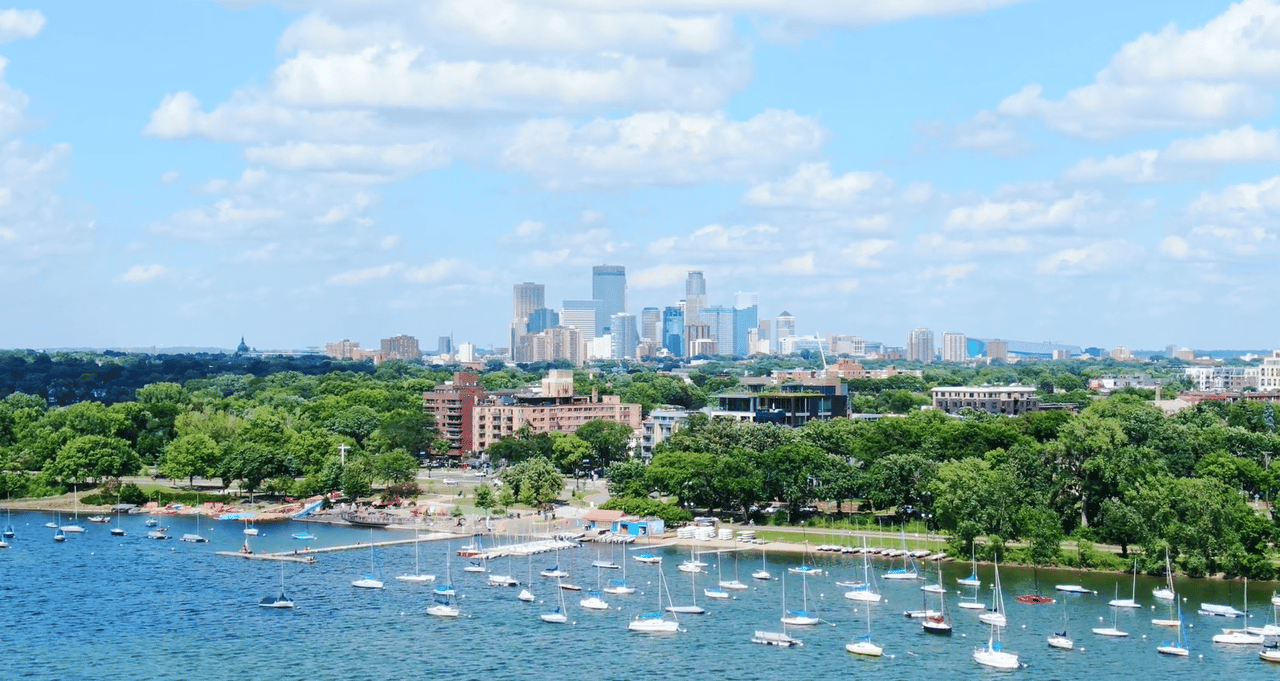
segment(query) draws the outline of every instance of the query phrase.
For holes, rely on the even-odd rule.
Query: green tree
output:
[[[588,443],[591,448],[591,468],[606,469],[610,464],[628,459],[628,450],[633,434],[631,427],[625,424],[607,420],[593,420],[582,425],[575,432],[575,436]]]
[[[415,480],[418,467],[418,459],[402,449],[397,449],[392,451],[379,454],[372,458],[372,475],[374,479],[384,481],[390,484],[405,484]]]
[[[474,491],[474,502],[476,507],[483,510],[487,516],[490,510],[495,507],[495,497],[491,488],[486,484],[479,484]]]
[[[506,469],[500,475],[501,480],[516,496],[520,502],[542,509],[547,508],[558,496],[564,486],[564,480],[551,461],[544,457],[538,457],[520,463]]]
[[[189,486],[194,486],[194,476],[207,477],[217,468],[222,452],[217,443],[210,437],[202,433],[181,436],[169,443],[161,460],[160,473],[171,479],[189,478]]]
[[[136,473],[142,468],[141,460],[125,440],[97,435],[83,435],[73,439],[60,449],[51,467],[46,468],[46,472],[52,474],[56,479],[68,483],[79,483],[91,479],[100,479],[108,477],[119,477]]]

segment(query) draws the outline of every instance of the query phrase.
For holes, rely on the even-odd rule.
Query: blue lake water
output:
[[[757,582],[748,575],[761,564],[760,551],[704,556],[709,573],[691,578],[675,568],[689,550],[663,547],[665,577],[677,605],[696,599],[710,614],[681,617],[682,632],[668,637],[627,632],[627,621],[656,607],[656,566],[639,564],[620,547],[604,547],[602,557],[627,563],[627,577],[642,593],[605,597],[613,609],[596,613],[578,608],[579,593],[565,593],[573,625],[551,625],[537,619],[557,601],[553,582],[536,574],[557,560],[547,554],[532,558],[534,604],[518,602],[516,588],[487,587],[484,575],[462,572],[458,558],[451,564],[464,618],[446,621],[426,615],[431,587],[398,582],[393,576],[413,571],[413,545],[319,554],[314,565],[285,563],[285,587],[298,608],[278,611],[256,607],[258,599],[278,592],[281,564],[217,556],[214,551],[236,551],[244,540],[241,524],[203,520],[200,529],[210,544],[147,540],[143,516],[124,517],[125,537],[111,537],[108,526],[83,523],[88,532],[54,543],[47,513],[14,515],[17,536],[0,555],[0,598],[4,602],[0,649],[7,652],[0,679],[341,679],[348,680],[397,678],[581,680],[651,678],[710,679],[971,679],[1005,675],[1028,679],[1259,679],[1280,677],[1280,668],[1259,660],[1256,646],[1217,646],[1208,639],[1222,627],[1244,623],[1194,613],[1201,600],[1242,607],[1241,583],[1194,580],[1179,581],[1191,653],[1188,659],[1161,657],[1154,648],[1174,631],[1149,624],[1152,617],[1171,617],[1168,606],[1150,597],[1159,580],[1139,577],[1136,596],[1144,608],[1114,612],[1116,624],[1132,636],[1109,640],[1088,631],[1113,622],[1108,600],[1131,589],[1130,577],[1041,570],[1041,590],[1058,598],[1056,605],[1019,605],[1013,596],[1034,591],[1036,578],[1030,570],[1001,569],[1010,626],[1003,635],[1006,650],[1018,652],[1028,668],[1012,672],[989,671],[973,662],[970,651],[989,637],[975,612],[957,609],[957,578],[969,575],[969,564],[949,563],[941,566],[956,634],[949,638],[931,636],[901,613],[922,606],[921,582],[876,581],[887,602],[871,606],[874,639],[886,649],[884,659],[856,658],[843,645],[866,630],[865,612],[833,582],[861,578],[861,557],[818,556],[812,559],[830,574],[806,580],[810,610],[829,623],[790,631],[807,645],[784,650],[750,643],[754,629],[779,630],[784,582]],[[368,529],[280,523],[260,525],[263,535],[250,540],[258,553],[370,541]],[[559,562],[585,588],[595,586],[595,545],[560,553]],[[447,557],[464,541],[421,543],[422,571],[444,576]],[[751,587],[727,601],[705,599],[702,589],[716,582],[717,559],[726,579],[735,573]],[[1251,624],[1271,621],[1271,584],[1250,587]],[[1050,650],[1044,636],[1061,625],[1065,611],[1076,651]],[[387,586],[381,591],[355,589],[349,583],[369,571],[372,557]],[[491,569],[525,580],[530,564],[521,558],[491,562]],[[785,584],[787,605],[799,608],[804,591],[800,577],[789,574]],[[1100,592],[1096,595],[1053,594],[1055,583],[1077,583]],[[801,557],[770,555],[769,568],[776,578]],[[166,518],[172,536],[195,530],[194,518]],[[982,600],[989,602],[992,568],[979,565]],[[412,533],[377,530],[376,541],[412,537]],[[877,575],[896,565],[891,559],[872,558]],[[317,536],[304,542],[289,536],[305,527]],[[605,570],[602,579],[620,577],[619,571]],[[934,565],[920,567],[936,577]]]

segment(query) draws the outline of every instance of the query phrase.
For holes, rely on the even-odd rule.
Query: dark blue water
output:
[[[1106,600],[1131,589],[1128,577],[1040,571],[1041,590],[1050,594],[1054,583],[1079,583],[1100,594],[1059,598],[1057,605],[1016,604],[1014,595],[1035,591],[1031,571],[1002,569],[1010,623],[1004,649],[1018,652],[1029,668],[1014,672],[992,672],[971,661],[971,650],[989,635],[975,613],[955,608],[956,578],[969,575],[968,564],[943,565],[956,634],[949,639],[927,635],[901,612],[922,606],[921,582],[878,582],[887,602],[872,606],[874,639],[885,647],[885,659],[859,659],[842,647],[866,629],[865,613],[833,582],[861,577],[861,557],[817,559],[832,575],[808,580],[809,608],[831,624],[790,631],[807,645],[785,650],[750,643],[754,629],[781,630],[782,582],[755,582],[748,575],[761,564],[758,550],[722,557],[725,579],[736,572],[751,588],[728,602],[705,599],[701,590],[717,581],[714,555],[703,557],[712,566],[694,581],[674,568],[688,549],[666,548],[665,571],[674,602],[681,604],[696,598],[711,614],[681,618],[683,632],[666,637],[629,633],[625,625],[633,616],[656,608],[656,569],[626,558],[628,580],[643,593],[609,597],[610,612],[589,612],[576,607],[580,593],[565,594],[574,625],[550,625],[537,620],[557,598],[552,583],[535,574],[556,560],[548,555],[533,557],[535,605],[516,601],[518,589],[487,587],[484,575],[463,572],[455,560],[452,573],[465,617],[447,621],[425,615],[431,587],[397,582],[393,576],[414,570],[412,545],[321,554],[314,565],[285,564],[285,589],[298,605],[293,611],[257,608],[256,601],[279,591],[280,563],[215,556],[215,550],[235,551],[245,539],[239,523],[203,521],[199,532],[211,541],[202,545],[145,539],[144,516],[124,517],[125,537],[110,537],[108,525],[86,525],[88,532],[55,544],[44,513],[14,515],[18,535],[0,555],[0,650],[7,652],[0,679],[351,679],[423,678],[584,680],[650,678],[711,679],[970,679],[1009,674],[1028,679],[1257,679],[1277,677],[1280,670],[1258,659],[1256,647],[1215,646],[1208,640],[1222,626],[1241,626],[1241,621],[1199,616],[1193,611],[1201,600],[1241,606],[1241,584],[1183,580],[1191,658],[1179,659],[1157,655],[1155,647],[1173,632],[1150,624],[1151,617],[1169,617],[1167,605],[1150,608],[1155,580],[1139,578],[1137,592],[1143,610],[1116,612],[1118,627],[1131,633],[1128,639],[1104,639],[1088,631],[1113,617]],[[250,539],[257,552],[368,542],[369,530],[307,524],[318,538],[304,542],[289,537],[304,526],[281,523],[260,526],[265,535]],[[597,577],[587,568],[597,549],[588,547],[561,553],[559,560],[583,586],[592,587]],[[462,541],[421,544],[422,571],[444,575],[446,558]],[[1270,585],[1250,588],[1252,622],[1270,621]],[[1065,609],[1076,651],[1049,650],[1044,636],[1061,625]],[[387,586],[381,591],[354,589],[349,583],[369,570],[371,553]],[[490,568],[525,579],[529,566],[524,559],[499,559]],[[800,607],[802,580],[792,575],[786,583],[788,605]],[[166,518],[173,536],[195,530],[193,518]],[[776,578],[799,557],[769,556],[769,566]],[[412,533],[376,531],[376,540],[412,537]],[[877,574],[891,567],[889,560],[871,559]],[[979,574],[989,586],[992,568],[980,565]],[[605,556],[623,563],[621,548]]]

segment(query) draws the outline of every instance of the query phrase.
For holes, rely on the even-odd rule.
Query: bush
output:
[[[625,497],[611,499],[599,507],[605,510],[620,510],[630,515],[641,517],[651,516],[661,518],[668,527],[679,523],[692,521],[692,514],[688,511],[675,505],[644,497]]]

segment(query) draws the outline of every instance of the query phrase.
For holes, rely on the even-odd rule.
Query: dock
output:
[[[247,553],[240,551],[218,551],[215,555],[253,560],[271,560],[310,564],[316,562],[315,554],[370,548],[370,543],[351,544],[325,547],[298,549],[281,552],[269,553]],[[381,547],[410,544],[417,542],[460,538],[452,533],[434,532],[414,538],[390,540],[372,543],[374,547]]]

